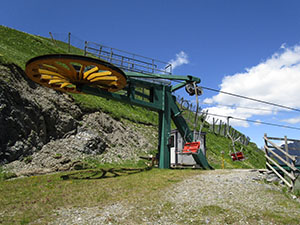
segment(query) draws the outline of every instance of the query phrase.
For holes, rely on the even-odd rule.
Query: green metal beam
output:
[[[182,136],[188,142],[193,142],[193,133],[189,128],[185,120],[181,114],[180,110],[176,103],[176,98],[172,95],[172,91],[177,90],[189,82],[200,82],[201,79],[190,76],[179,76],[155,74],[150,74],[152,75],[130,72],[126,72],[128,85],[122,93],[113,93],[86,85],[81,86],[81,91],[84,93],[102,97],[134,105],[145,107],[153,111],[157,111],[159,115],[159,168],[170,168],[170,153],[169,142],[171,127],[171,118]],[[162,83],[156,83],[146,80],[136,79],[138,78],[154,78],[174,80],[183,80],[184,82],[173,87]],[[205,157],[200,150],[199,153],[193,155],[194,160],[204,169],[209,169],[211,168]],[[136,89],[142,87],[149,89],[149,95],[142,93]],[[139,96],[148,100],[147,101],[135,98]]]
[[[159,168],[163,169],[170,168],[170,151],[169,142],[171,127],[171,111],[169,106],[170,102],[168,98],[168,90],[167,92],[168,87],[164,86],[163,88],[162,99],[164,110],[159,112],[159,132],[160,136],[159,141]]]
[[[170,95],[170,99],[172,99],[170,104],[171,112],[172,119],[176,127],[183,138],[188,142],[192,142],[193,140],[193,133],[190,129],[184,118],[183,118],[181,110],[179,108],[176,103],[176,99],[175,96],[171,95],[171,92]]]
[[[180,83],[172,87],[171,92],[174,92],[179,89],[183,87],[188,83],[184,82],[181,82],[183,83]]]
[[[126,76],[129,78],[147,78],[158,79],[175,80],[179,80],[193,82],[199,83],[201,82],[200,78],[188,75],[188,76],[177,75],[173,75],[157,74],[147,74],[135,72],[125,72]]]
[[[171,93],[167,93],[171,96],[170,98],[174,99],[170,101],[171,114],[172,118],[173,121],[181,135],[185,140],[187,142],[192,142],[193,140],[193,133],[189,128],[185,120],[182,115],[180,110],[176,103],[176,99],[175,96],[172,96]],[[193,157],[197,164],[201,166],[204,169],[213,169],[209,164],[205,156],[200,149],[197,154],[192,154]]]

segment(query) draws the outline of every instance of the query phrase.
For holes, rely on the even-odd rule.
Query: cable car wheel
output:
[[[84,56],[63,54],[52,54],[50,55],[45,55],[36,57],[29,60],[26,65],[26,73],[29,78],[35,82],[47,87],[64,92],[79,93],[81,92],[80,87],[83,85],[87,85],[105,90],[109,92],[115,92],[124,88],[127,82],[126,80],[126,76],[122,70],[107,62],[102,60]]]

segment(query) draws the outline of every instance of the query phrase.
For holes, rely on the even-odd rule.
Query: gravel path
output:
[[[117,202],[117,203],[100,207],[61,209],[55,212],[57,219],[50,224],[283,224],[300,224],[300,203],[289,194],[284,194],[280,187],[262,182],[263,176],[258,171],[248,170],[215,170],[213,171],[206,171],[196,176],[190,177],[178,183],[174,183],[171,188],[161,193],[150,202],[146,202],[141,199],[134,199],[130,202]]]

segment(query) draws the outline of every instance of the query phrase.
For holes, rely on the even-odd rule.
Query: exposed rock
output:
[[[84,114],[78,105],[76,105],[70,96],[41,86],[28,79],[23,70],[14,65],[0,66],[0,164],[8,164],[4,167],[18,174],[30,174],[59,171],[73,168],[74,161],[90,157],[96,157],[103,162],[118,162],[126,160],[138,160],[141,153],[147,153],[156,147],[156,142],[150,141],[157,138],[151,134],[157,130],[154,127],[129,123],[125,121],[117,121],[108,115],[102,112],[95,112]]]
[[[50,89],[39,86],[35,84],[27,78],[23,71],[18,67],[14,65],[0,66],[0,163],[4,163],[12,161],[34,153],[38,151],[48,142],[53,139],[61,138],[67,132],[76,129],[77,125],[77,120],[82,114],[80,108],[74,104],[72,99],[68,95],[59,93]]]
[[[281,181],[279,177],[274,173],[271,173],[266,176],[266,181],[271,183],[280,182]]]

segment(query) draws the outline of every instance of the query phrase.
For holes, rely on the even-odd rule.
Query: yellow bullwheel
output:
[[[54,54],[50,55],[45,55],[33,58],[26,63],[26,75],[35,82],[56,90],[67,92],[79,93],[81,92],[80,87],[83,85],[88,85],[97,88],[103,89],[109,92],[115,92],[124,88],[127,82],[126,80],[126,76],[123,71],[109,63],[102,60],[78,55],[58,54]]]

